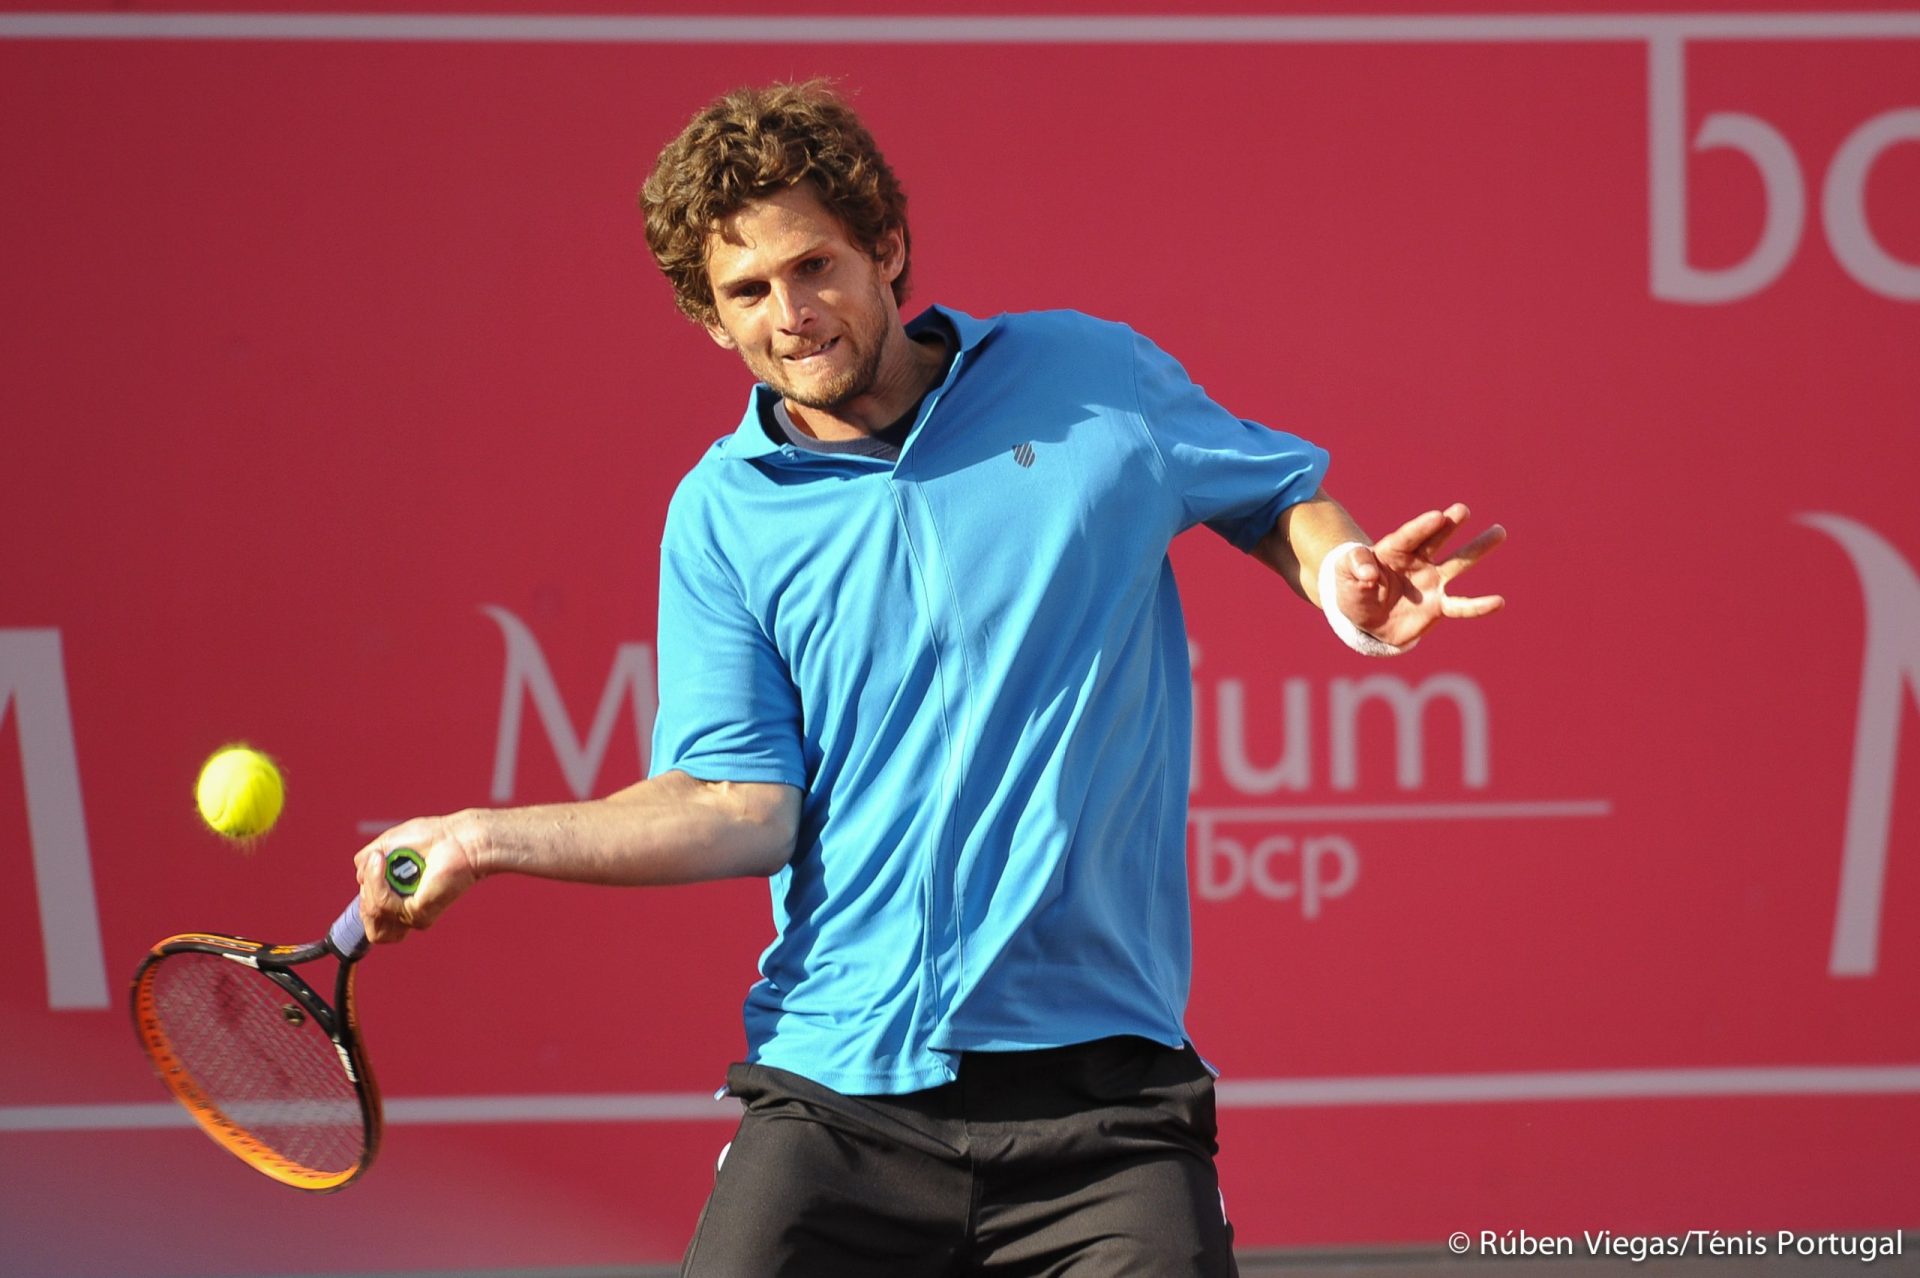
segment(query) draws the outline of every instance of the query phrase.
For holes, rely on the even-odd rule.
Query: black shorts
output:
[[[699,1278],[771,1278],[776,1274],[844,1278],[931,1278],[971,1274],[1095,1277],[1212,1278],[1238,1273],[1215,1168],[1216,1132],[1212,1077],[1194,1051],[1126,1037],[1043,1051],[964,1054],[957,1082],[896,1096],[846,1096],[784,1070],[737,1063],[728,1074],[729,1088],[746,1108],[684,1261],[682,1274]]]

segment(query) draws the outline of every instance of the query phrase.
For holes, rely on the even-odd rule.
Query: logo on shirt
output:
[[[1022,468],[1029,468],[1035,463],[1035,453],[1031,443],[1023,442],[1012,449],[1014,459]]]

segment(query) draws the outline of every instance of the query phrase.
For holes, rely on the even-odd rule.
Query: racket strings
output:
[[[344,1172],[360,1163],[367,1151],[360,1099],[331,1038],[293,996],[260,971],[213,954],[186,952],[169,955],[154,972],[153,1008],[172,1051],[205,1101],[275,1154],[318,1172]]]

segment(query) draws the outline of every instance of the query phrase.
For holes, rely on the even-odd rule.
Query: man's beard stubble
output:
[[[804,392],[791,383],[778,387],[784,399],[802,408],[825,412],[834,412],[872,391],[877,379],[882,352],[880,342],[867,347],[859,361],[842,376],[813,391]],[[849,342],[851,334],[842,335],[842,342]]]

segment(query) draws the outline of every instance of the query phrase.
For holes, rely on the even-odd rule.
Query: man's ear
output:
[[[728,350],[737,350],[737,343],[717,321],[707,321],[703,326],[714,342],[722,348]]]
[[[897,226],[881,238],[876,248],[875,258],[884,282],[891,284],[903,272],[906,261],[905,240],[902,232]]]

